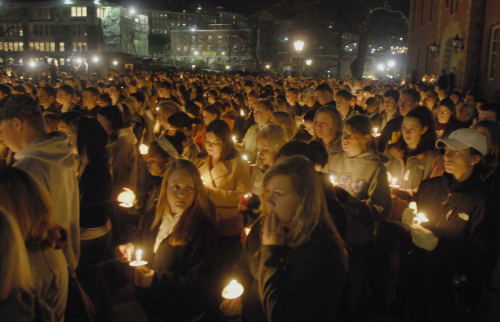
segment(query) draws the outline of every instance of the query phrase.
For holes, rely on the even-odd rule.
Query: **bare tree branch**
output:
[[[374,11],[381,10],[388,11],[386,12],[396,13],[400,14],[404,21],[409,25],[409,21],[407,17],[406,17],[402,11],[396,10],[391,9],[387,7],[375,7],[377,8],[370,9],[370,14],[374,12]]]

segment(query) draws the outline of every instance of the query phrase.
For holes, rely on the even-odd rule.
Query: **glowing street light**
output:
[[[131,14],[135,14],[135,12],[136,12],[134,8],[130,8],[129,13]]]
[[[392,66],[393,68],[396,64],[394,60],[390,60],[388,63],[388,67],[392,68]]]
[[[30,67],[35,67],[36,65],[36,63],[32,61],[29,63]]]
[[[297,51],[298,55],[298,78],[300,78],[301,74],[300,57],[300,55],[304,47],[304,43],[302,40],[298,40],[294,42],[294,46],[296,51]]]
[[[306,63],[309,67],[312,63],[312,60],[311,59],[307,59],[309,60],[306,60]]]
[[[196,67],[193,63],[192,68],[194,69]]]
[[[385,68],[384,64],[378,64],[377,68],[378,70],[383,71]]]
[[[194,54],[197,55],[198,55],[198,51],[195,51]]]
[[[99,58],[95,56],[92,58],[92,60],[95,64],[96,63],[99,61]]]
[[[79,58],[75,61],[79,64],[83,63],[82,62],[82,59],[80,58]]]
[[[269,69],[270,67],[270,65],[268,63],[266,66],[266,69]]]
[[[117,66],[118,65],[118,61],[114,60],[116,61],[113,61],[113,65]]]
[[[227,64],[226,69],[229,70],[230,68],[229,64],[228,66]]]

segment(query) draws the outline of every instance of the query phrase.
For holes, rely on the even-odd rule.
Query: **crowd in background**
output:
[[[500,242],[498,154],[500,150],[500,102],[486,100],[456,88],[452,75],[425,76],[416,84],[386,80],[209,74],[174,71],[113,71],[102,77],[60,72],[50,64],[49,72],[33,80],[20,70],[3,70],[0,98],[0,316],[10,321],[114,321],[110,296],[124,289],[133,277],[136,298],[150,321],[362,321],[384,317],[399,321],[485,321],[495,315],[494,297],[499,291],[496,276]],[[244,287],[243,295],[230,299],[221,297],[223,289],[233,279]],[[142,259],[148,263],[131,269],[129,262]]]

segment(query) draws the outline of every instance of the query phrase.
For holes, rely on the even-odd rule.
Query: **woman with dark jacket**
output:
[[[221,309],[226,316],[234,317],[241,313],[243,321],[288,321],[334,321],[335,305],[347,276],[347,253],[328,212],[320,181],[312,163],[303,156],[293,156],[276,163],[267,173],[264,179],[264,192],[261,199],[265,216],[254,224],[241,254],[237,268],[238,280],[244,287],[243,295],[235,299],[222,301]]]
[[[212,294],[214,269],[217,263],[218,236],[214,224],[215,208],[206,195],[200,174],[195,166],[187,160],[179,159],[172,162],[165,173],[157,206],[144,215],[138,233],[139,241],[132,244],[121,245],[117,247],[118,258],[125,262],[136,258],[131,256],[140,248],[143,260],[149,262],[144,266],[135,267],[135,275],[136,295],[139,302],[147,313],[150,321],[198,321],[203,317]]]
[[[103,290],[103,274],[102,265],[110,247],[111,239],[111,223],[110,218],[113,214],[113,208],[111,202],[112,180],[106,147],[108,140],[108,136],[96,118],[81,117],[78,121],[76,131],[76,146],[80,162],[78,174],[80,197],[80,241],[81,255],[77,272],[80,283],[93,302],[99,312],[104,314],[103,310],[110,308],[103,305]],[[75,135],[71,131],[69,135]]]
[[[471,129],[461,129],[452,133],[447,139],[439,140],[437,146],[445,148],[445,175],[423,181],[415,197],[417,212],[410,209],[405,210],[402,221],[409,228],[414,246],[408,255],[408,264],[405,273],[407,284],[405,288],[408,293],[409,317],[411,321],[456,321],[465,319],[469,321],[480,321],[482,312],[481,306],[481,292],[486,280],[485,264],[489,233],[498,231],[494,202],[491,194],[481,179],[479,169],[487,150],[486,138],[479,132]],[[419,223],[413,222],[417,213],[423,213],[429,221]]]
[[[436,109],[436,131],[437,139],[442,139],[446,138],[453,132],[461,128],[466,128],[467,126],[463,123],[457,120],[456,117],[455,104],[451,99],[447,98],[440,101],[438,106]]]

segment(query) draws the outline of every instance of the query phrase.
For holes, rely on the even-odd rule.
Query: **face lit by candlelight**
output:
[[[265,194],[266,196],[265,203],[268,213],[275,213],[280,222],[286,224],[290,224],[295,216],[297,208],[300,204],[300,200],[293,188],[293,184],[291,178],[285,175],[277,175],[269,179],[265,188]]]
[[[222,143],[213,132],[207,132],[205,135],[205,148],[209,156],[216,157],[216,158],[220,157],[221,153],[222,153],[223,147]]]
[[[272,166],[274,158],[279,151],[280,150],[270,145],[267,139],[261,139],[257,141],[257,146],[259,150],[259,157],[262,162],[266,165]]]
[[[175,215],[182,212],[193,204],[195,197],[195,191],[194,193],[195,184],[193,179],[188,171],[183,169],[180,169],[173,172],[170,177],[167,184],[167,197],[171,210]]]

